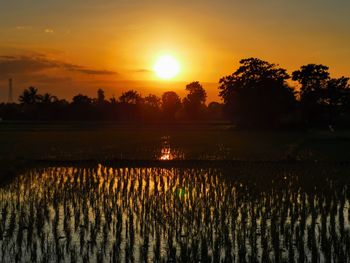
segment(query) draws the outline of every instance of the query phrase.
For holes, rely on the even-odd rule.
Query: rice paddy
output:
[[[347,175],[350,167],[345,164],[309,163],[275,163],[271,162],[253,163],[247,162],[215,168],[199,168],[189,167],[173,168],[105,166],[80,167],[76,166],[42,167],[26,170],[0,189],[0,262],[6,262],[350,262],[350,181]]]
[[[100,161],[112,159],[133,159],[147,160],[158,158],[163,144],[163,138],[168,137],[172,152],[178,151],[177,158],[192,160],[196,159],[207,160],[219,159],[232,160],[267,161],[275,161],[288,159],[303,160],[321,160],[346,161],[350,160],[350,131],[338,131],[334,132],[314,130],[310,131],[245,131],[233,130],[230,125],[205,123],[201,124],[179,124],[175,125],[155,124],[133,125],[129,124],[121,125],[109,123],[9,123],[0,123],[0,164],[4,160],[4,165],[9,160],[35,160],[39,159],[62,160],[77,160],[92,159]]]

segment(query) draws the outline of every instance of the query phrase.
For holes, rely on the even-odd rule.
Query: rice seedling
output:
[[[317,165],[307,164],[243,163],[220,168],[164,168],[106,167],[102,166],[89,168],[77,167],[52,167],[32,169],[25,172],[8,185],[0,188],[0,257],[1,261],[64,262],[217,262],[348,262],[350,258],[350,243],[349,180],[346,176],[347,165]]]

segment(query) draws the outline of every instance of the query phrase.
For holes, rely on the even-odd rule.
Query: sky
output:
[[[218,82],[221,77],[231,74],[238,67],[240,58],[257,57],[279,65],[291,72],[308,63],[321,63],[330,67],[330,71],[334,77],[350,76],[350,1],[346,0],[194,0],[179,0],[173,1],[161,0],[59,0],[0,0],[0,101],[8,101],[8,79],[13,77],[14,93],[15,99],[26,87],[35,86],[42,92],[47,92],[69,100],[78,93],[95,96],[97,88],[103,88],[106,92],[107,97],[118,97],[124,90],[135,89],[145,95],[152,93],[159,95],[168,90],[174,90],[184,97],[186,84],[195,81],[200,81],[208,92],[208,101],[219,101],[218,92]],[[178,60],[181,66],[181,71],[173,80],[160,80],[152,69],[158,57],[169,53]]]

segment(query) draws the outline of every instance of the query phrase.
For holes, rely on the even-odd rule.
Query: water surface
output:
[[[349,181],[347,173],[349,167],[340,165],[278,164],[271,163],[251,164],[247,163],[218,168],[178,168],[166,169],[162,168],[110,167],[47,167],[28,170],[0,189],[0,261],[65,262],[176,262],[197,261],[208,262],[231,261],[244,262],[345,262],[350,259],[349,196]]]

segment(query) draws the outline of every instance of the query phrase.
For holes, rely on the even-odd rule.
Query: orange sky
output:
[[[231,73],[236,69],[240,59],[254,56],[279,64],[291,71],[306,63],[322,63],[329,66],[334,76],[350,75],[350,17],[348,13],[350,2],[343,0],[328,1],[324,0],[294,1],[256,0],[246,1],[226,0],[179,1],[93,0],[59,1],[37,0],[33,2],[17,0],[5,0],[1,2],[0,15],[0,100],[7,101],[7,80],[10,76],[14,79],[15,97],[25,88],[31,85],[38,87],[41,92],[48,92],[69,99],[78,92],[94,96],[97,88],[105,88],[107,97],[113,94],[118,97],[122,91],[133,88],[145,95],[151,92],[159,95],[163,92],[172,89],[183,95],[185,84],[194,81],[202,82],[208,93],[208,100],[218,100],[217,81],[223,76]],[[181,73],[171,81],[160,81],[152,70],[155,60],[163,53],[171,54],[178,59],[181,65]]]

